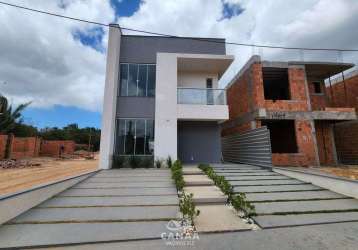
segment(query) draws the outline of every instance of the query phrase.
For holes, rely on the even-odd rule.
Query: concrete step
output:
[[[247,200],[252,201],[250,202],[259,201],[270,201],[301,200],[323,199],[333,199],[348,198],[345,196],[330,191],[324,190],[320,190],[322,191],[313,191],[291,192],[284,192],[278,193],[280,192],[270,193],[252,193],[246,194],[246,196]]]
[[[214,184],[214,182],[205,175],[184,175],[185,186],[209,186]]]
[[[251,225],[247,224],[230,209],[225,205],[207,205],[203,206],[196,206],[200,210],[200,214],[195,220],[195,225],[198,232],[214,232],[239,230],[251,230]]]
[[[197,167],[183,167],[183,175],[203,175],[205,174],[202,170]]]
[[[224,176],[248,176],[252,177],[259,176],[271,176],[269,177],[276,176],[284,176],[273,172],[268,172],[252,173],[232,173],[228,172],[230,173],[224,172],[215,172],[219,175]]]
[[[50,208],[32,209],[13,219],[10,223],[37,223],[82,222],[106,222],[113,222],[137,220],[139,221],[148,220],[164,220],[177,219],[179,214],[178,206],[156,206],[151,207],[98,207],[76,208]]]
[[[224,204],[227,202],[227,198],[221,191],[218,187],[214,186],[187,186],[189,187],[184,187],[184,191],[187,193],[193,193],[194,195],[193,199],[195,204],[217,204],[219,203]]]
[[[154,222],[131,222],[109,223],[67,223],[45,224],[30,224],[8,225],[4,225],[0,227],[0,248],[8,249],[17,247],[21,249],[28,247],[53,246],[67,244],[115,241],[127,240],[150,239],[158,239],[162,233],[169,230],[166,228],[167,222],[159,221]]]
[[[94,206],[147,206],[152,205],[156,206],[161,205],[176,205],[179,203],[177,195],[173,195],[153,196],[147,195],[149,196],[135,196],[113,197],[55,197],[41,204],[40,207],[71,207]]]
[[[289,177],[276,175],[272,176],[240,176],[234,175],[236,176],[231,176],[227,175],[229,176],[225,176],[225,179],[231,181],[249,181],[266,180],[295,180]]]
[[[328,200],[306,201],[301,201],[279,202],[275,202],[253,203],[256,209],[256,213],[259,215],[265,214],[286,213],[310,213],[315,212],[330,211],[334,212],[338,211],[357,210],[358,212],[358,200],[352,199],[343,200],[342,198],[337,200]]]
[[[215,172],[220,173],[266,173],[270,172],[270,173],[273,171],[262,169],[223,169],[225,170],[216,169]]]
[[[129,177],[109,177],[105,178],[97,177],[93,177],[89,178],[83,182],[81,183],[111,183],[115,182],[117,183],[121,183],[126,182],[124,183],[131,182],[156,182],[154,181],[161,182],[166,181],[166,182],[170,181],[170,178],[166,176],[147,176],[143,177],[143,176],[136,177],[132,176],[127,176]]]
[[[241,180],[229,181],[232,186],[251,186],[268,185],[286,185],[299,184],[303,184],[304,182],[298,180],[292,179],[288,179],[290,180],[261,180],[253,181]]]
[[[358,221],[358,212],[342,212],[340,213],[321,213],[307,214],[285,215],[272,215],[258,216],[252,217],[255,221],[260,227],[265,228],[273,228],[289,226],[311,225],[316,224],[336,223],[341,222],[345,222]]]
[[[238,186],[234,187],[234,192],[252,193],[273,192],[277,192],[298,191],[306,191],[319,190],[323,190],[322,188],[309,184],[302,184],[300,185],[282,185],[274,186],[270,185],[266,186]]]
[[[102,189],[109,188],[124,188],[135,187],[139,188],[164,187],[173,187],[173,183],[171,179],[167,181],[163,182],[145,182],[147,181],[139,182],[129,182],[109,183],[80,183],[73,187],[73,189],[99,189],[104,188]]]
[[[177,195],[177,191],[176,188],[172,187],[156,188],[139,188],[135,187],[137,188],[121,188],[109,189],[111,188],[105,189],[69,189],[57,195],[58,197],[65,196],[75,197],[79,196],[81,197],[92,196],[130,196],[161,195]]]

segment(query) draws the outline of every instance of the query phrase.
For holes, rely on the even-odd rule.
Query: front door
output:
[[[214,103],[213,88],[212,90],[213,86],[213,79],[211,78],[207,78],[206,81],[206,87],[207,91],[206,89],[207,95],[207,105],[213,105]]]

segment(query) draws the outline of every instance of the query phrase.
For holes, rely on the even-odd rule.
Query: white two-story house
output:
[[[100,168],[105,169],[111,168],[113,156],[150,156],[156,159],[166,159],[169,155],[173,160],[178,159],[185,163],[210,162],[219,162],[221,158],[220,123],[228,119],[228,109],[225,90],[218,87],[218,81],[233,61],[234,57],[226,54],[224,39],[202,38],[180,38],[153,36],[145,36],[123,35],[119,26],[111,25],[109,35],[106,78],[103,110],[100,159]]]

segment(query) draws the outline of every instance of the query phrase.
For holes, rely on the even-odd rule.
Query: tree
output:
[[[0,133],[6,134],[12,131],[15,127],[17,123],[22,123],[22,115],[21,113],[25,108],[31,104],[30,102],[23,104],[18,105],[13,111],[13,109],[12,105],[9,105],[8,102],[7,98],[3,96],[0,96],[0,126]]]

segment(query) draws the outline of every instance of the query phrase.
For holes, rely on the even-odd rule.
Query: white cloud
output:
[[[0,6],[0,34],[0,81],[7,81],[6,85],[0,86],[0,91],[9,96],[14,102],[33,101],[32,107],[49,107],[55,104],[80,107],[90,110],[100,110],[103,92],[105,65],[105,55],[88,46],[84,46],[78,39],[74,39],[72,34],[77,31],[88,34],[94,26],[86,24],[12,8],[13,7]],[[33,1],[11,1],[11,3],[23,5],[65,15],[92,20],[105,23],[109,23],[115,19],[114,12],[109,3],[99,0],[86,1],[76,0],[57,1],[39,0]],[[64,3],[65,9],[60,8],[60,2]]]
[[[222,0],[171,0],[145,0],[133,16],[119,18],[118,21],[122,26],[176,35],[189,36],[223,37],[230,41],[274,45],[320,47],[358,48],[358,32],[356,32],[358,1],[354,0],[333,1],[329,0],[225,0],[225,2],[238,3],[246,10],[238,16],[219,21],[222,16]],[[29,100],[34,100],[33,106],[49,107],[54,104],[71,105],[91,110],[100,110],[103,92],[105,68],[105,54],[82,44],[73,38],[72,33],[78,30],[87,34],[95,26],[28,12],[7,7],[0,6],[0,81],[5,80],[8,84],[0,87],[0,91],[5,92],[17,102]],[[98,0],[56,0],[20,1],[13,0],[14,3],[105,23],[114,21],[114,12],[108,1]],[[253,53],[260,52],[249,47],[227,46],[227,52],[236,56],[235,62],[223,79],[223,85],[234,75]],[[299,51],[263,50],[264,58],[299,59]],[[319,59],[328,55],[320,53],[305,53],[306,58]],[[343,59],[356,61],[357,55],[345,53]],[[102,47],[106,48],[108,35],[106,30],[102,42]],[[338,55],[331,53],[328,58],[335,60]],[[66,6],[64,10],[61,6]]]

